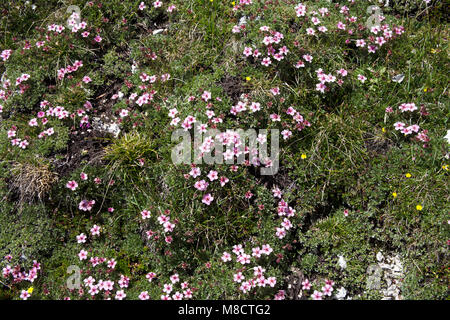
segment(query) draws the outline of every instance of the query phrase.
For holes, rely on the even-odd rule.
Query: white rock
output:
[[[153,31],[153,35],[155,35],[161,33],[166,30],[168,29],[158,29]]]

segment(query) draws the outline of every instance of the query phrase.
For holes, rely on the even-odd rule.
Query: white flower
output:
[[[341,255],[337,256],[339,257],[338,263],[341,268],[344,269],[347,267],[347,264],[343,256]]]
[[[341,287],[337,292],[335,296],[337,299],[342,300],[347,294],[347,290],[343,287]]]

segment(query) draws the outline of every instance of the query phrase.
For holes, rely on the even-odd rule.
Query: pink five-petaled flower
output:
[[[311,296],[312,299],[315,300],[322,300],[322,295],[324,295],[320,292],[315,290],[313,294]]]
[[[156,273],[152,272],[148,272],[150,273],[147,273],[146,277],[150,283],[151,282],[152,282],[153,279],[156,278]]]
[[[211,170],[207,176],[210,180],[210,181],[214,181],[214,180],[218,179],[218,172],[213,170]]]
[[[126,297],[126,293],[125,295],[124,290],[118,290],[115,295],[115,299],[117,300],[121,300],[125,298]]]
[[[271,64],[271,59],[268,57],[264,58],[263,57],[261,64],[267,67]]]
[[[363,83],[368,79],[364,76],[360,74],[358,74],[357,78],[359,78],[357,79]]]
[[[204,204],[208,205],[212,204],[210,203],[214,200],[214,196],[213,198],[209,192],[208,194],[204,195],[202,201]]]
[[[170,281],[171,279],[172,284],[174,284],[180,281],[179,275],[177,274],[173,274],[175,275],[170,276]]]
[[[196,167],[193,167],[190,172],[189,175],[190,175],[194,178],[195,178],[201,174],[201,172],[200,168]]]
[[[233,275],[233,281],[239,283],[241,283],[245,278],[242,273],[243,272],[239,272]]]
[[[269,285],[271,286],[269,287],[274,287],[276,283],[276,278],[274,277],[270,277],[266,279],[266,283]]]
[[[87,259],[87,251],[86,251],[82,249],[79,253],[78,256],[80,260],[81,261]]]
[[[204,91],[201,97],[203,101],[204,100],[206,102],[211,99],[211,92],[207,91]]]
[[[87,238],[85,234],[84,233],[80,233],[82,234],[76,236],[77,242],[78,243],[84,243],[86,242],[86,238]]]
[[[229,252],[224,252],[221,258],[223,262],[226,262],[231,261],[231,254],[227,253]]]
[[[323,294],[327,296],[331,296],[333,289],[332,285],[326,284],[322,289]]]
[[[32,295],[26,290],[22,290],[20,296],[21,299],[26,300]]]
[[[112,259],[108,260],[107,263],[108,268],[113,269],[114,269],[117,263],[113,257]]]
[[[139,294],[139,299],[142,300],[149,300],[150,298],[149,293],[148,295],[148,291],[144,291]]]
[[[151,214],[149,213],[151,212],[145,209],[142,212],[141,210],[141,215],[143,220],[150,218]]]
[[[171,284],[164,284],[163,287],[163,292],[167,294],[170,294],[171,293],[173,288]]]
[[[84,76],[82,80],[83,82],[87,84],[88,83],[92,81],[92,79],[88,76]]]
[[[100,231],[101,227],[96,225],[92,225],[94,226],[90,229],[90,231],[93,236],[101,234],[100,233]]]
[[[302,283],[302,290],[309,290],[311,288],[311,284],[308,279],[305,279]]]
[[[75,191],[78,186],[78,183],[74,180],[70,181],[68,181],[66,185],[66,187],[72,190],[73,191]]]

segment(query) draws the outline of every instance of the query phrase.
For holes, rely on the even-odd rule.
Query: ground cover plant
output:
[[[447,1],[291,0],[181,0],[35,1],[11,0],[0,3],[0,199],[0,299],[117,299],[166,300],[203,299],[448,299],[449,278],[449,176],[448,7]],[[251,146],[239,130],[256,129],[255,143],[268,148],[268,154]],[[221,161],[196,162],[222,148]]]

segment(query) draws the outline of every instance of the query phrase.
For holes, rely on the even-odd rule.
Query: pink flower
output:
[[[226,262],[231,261],[231,254],[227,253],[229,252],[224,252],[221,258],[223,262]]]
[[[209,192],[208,194],[204,195],[202,201],[204,204],[208,205],[212,204],[210,203],[214,200],[214,196],[213,198]]]
[[[121,300],[125,298],[126,297],[126,293],[125,295],[124,290],[118,290],[115,295],[115,299],[117,300]]]
[[[265,58],[264,57],[261,63],[263,65],[267,67],[271,64],[271,59],[268,57]]]
[[[223,187],[227,182],[228,184],[229,180],[227,177],[222,176],[220,179],[220,185]]]
[[[9,56],[10,57],[12,50],[8,49],[7,50],[3,50],[0,55],[0,56],[4,62],[5,61],[8,60]]]
[[[89,200],[91,201],[86,200],[82,200],[79,204],[79,209],[83,211],[90,211],[95,203],[95,200]]]
[[[309,290],[311,288],[311,284],[308,279],[305,279],[302,283],[302,290]]]
[[[238,273],[233,275],[233,281],[239,283],[241,283],[245,278],[242,273],[243,272],[238,272]]]
[[[271,89],[270,88],[270,92],[275,96],[275,95],[279,95],[280,93],[280,89],[277,87],[275,87]]]
[[[94,41],[98,42],[98,43],[102,41],[102,39],[98,34],[94,39]]]
[[[271,287],[274,287],[276,283],[276,278],[274,277],[268,277],[270,278],[266,279],[266,283]]]
[[[248,47],[245,47],[243,53],[246,57],[250,57],[248,56],[252,55],[253,51],[252,48]]]
[[[78,183],[74,180],[70,181],[68,181],[66,185],[66,187],[72,190],[73,191],[75,191],[77,189],[78,185]]]
[[[156,274],[153,272],[148,272],[150,273],[147,273],[146,277],[150,283],[151,282],[152,282],[153,279],[156,278]]]
[[[204,100],[206,102],[211,99],[211,92],[207,91],[204,91],[201,97],[203,101]]]
[[[22,290],[20,296],[21,299],[23,300],[27,300],[31,295],[27,290]]]
[[[218,179],[218,172],[213,170],[211,170],[207,176],[210,180],[210,181],[214,181],[214,180]]]
[[[180,281],[179,275],[177,274],[173,274],[175,275],[170,276],[170,281],[171,279],[172,284],[174,284]]]
[[[92,225],[94,226],[90,229],[90,231],[93,236],[101,234],[100,233],[100,229],[102,228],[96,225]]]
[[[204,180],[199,180],[201,181],[197,181],[194,185],[195,188],[201,191],[205,191],[209,184]]]
[[[193,167],[190,172],[189,174],[194,178],[195,178],[201,174],[201,172],[200,168],[196,167]]]
[[[164,284],[163,287],[163,292],[167,294],[170,294],[172,292],[173,288],[171,284]]]
[[[86,238],[87,238],[85,234],[83,233],[79,234],[81,235],[76,236],[77,242],[80,243],[84,243],[86,242]]]
[[[311,296],[313,300],[322,300],[322,295],[323,295],[322,293],[318,291],[314,291],[314,292]]]
[[[332,285],[326,284],[322,289],[323,294],[327,296],[331,296],[333,289]]]
[[[141,210],[141,215],[143,220],[150,218],[151,214],[149,213],[151,212],[145,209],[142,212]]]
[[[88,83],[92,81],[92,79],[88,76],[84,76],[82,80],[83,82],[87,84]]]
[[[79,253],[78,256],[80,260],[81,261],[87,259],[87,251],[86,251],[82,249]]]
[[[116,259],[112,259],[108,260],[107,264],[108,268],[113,269],[114,269],[117,263],[118,262],[114,260]]]
[[[358,74],[357,78],[359,78],[357,79],[363,83],[368,79],[364,76],[360,74]]]
[[[139,298],[141,300],[149,300],[150,298],[149,293],[148,295],[148,291],[144,291],[140,293]]]

